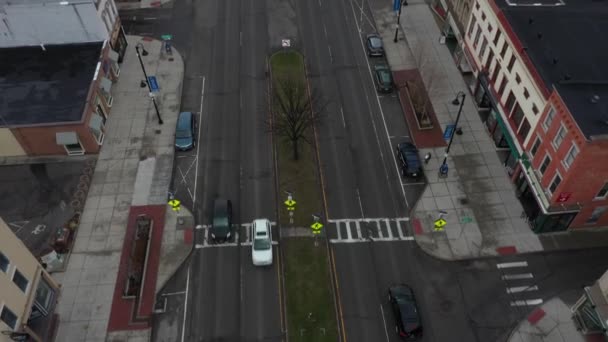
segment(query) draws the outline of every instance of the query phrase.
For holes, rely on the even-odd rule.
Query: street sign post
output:
[[[289,223],[293,225],[294,221],[293,218],[296,207],[296,202],[293,198],[293,193],[289,191],[284,191],[287,195],[287,199],[284,203],[286,207],[286,209],[289,213]]]
[[[434,221],[434,231],[443,231],[444,229],[444,227],[447,223],[446,219],[440,218]]]
[[[401,0],[394,0],[393,9],[395,12],[399,11],[399,10],[401,6]]]
[[[455,129],[456,126],[454,124],[451,124],[447,125],[445,130],[443,136],[444,139],[449,141],[454,133]]]
[[[158,92],[159,90],[159,86],[157,80],[155,76],[148,76],[147,78],[150,88],[151,92]]]

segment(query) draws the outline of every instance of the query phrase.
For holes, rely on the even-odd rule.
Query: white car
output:
[[[271,265],[273,261],[272,236],[271,233],[271,222],[267,219],[257,219],[253,221],[252,228],[252,261],[254,265],[259,266]]]

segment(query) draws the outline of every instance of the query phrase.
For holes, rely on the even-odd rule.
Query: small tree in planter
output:
[[[433,126],[432,122],[428,114],[429,104],[429,96],[425,93],[424,85],[419,81],[407,81],[406,86],[418,123],[421,129],[432,128]]]

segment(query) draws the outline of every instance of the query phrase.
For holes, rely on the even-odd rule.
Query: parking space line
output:
[[[382,305],[380,305],[380,309],[383,321],[385,333],[386,339],[388,341],[390,341],[389,338],[387,327],[386,321]]]
[[[199,166],[199,151],[201,143],[200,139],[202,127],[202,118],[204,98],[205,88],[205,82],[206,78],[203,76],[202,84],[201,97],[199,114],[198,125],[197,150],[196,148],[196,163],[195,172],[194,187],[193,204],[193,208],[195,207],[198,176]]]
[[[191,263],[188,267],[187,277],[186,282],[186,286],[184,302],[184,312],[183,317],[182,328],[181,341],[183,342],[185,337],[186,320],[187,314],[188,295],[189,289],[190,273],[191,267]]]

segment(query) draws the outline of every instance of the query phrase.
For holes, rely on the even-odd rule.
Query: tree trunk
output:
[[[293,158],[295,161],[299,160],[298,142],[298,139],[296,139],[292,141],[293,151]]]

